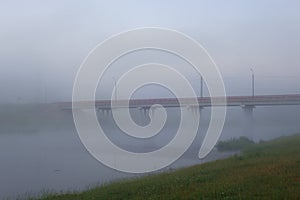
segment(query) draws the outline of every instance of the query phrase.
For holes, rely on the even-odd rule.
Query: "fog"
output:
[[[300,61],[298,53],[300,48],[300,25],[299,0],[281,1],[275,0],[242,2],[237,0],[229,1],[133,1],[73,1],[69,0],[57,1],[10,1],[0,0],[0,152],[0,198],[9,197],[15,198],[21,194],[38,195],[44,190],[56,191],[82,190],[91,185],[99,184],[134,175],[115,171],[95,160],[83,146],[77,134],[71,110],[62,109],[60,102],[71,102],[73,86],[76,74],[84,60],[95,47],[109,37],[123,31],[143,27],[159,27],[177,30],[193,38],[205,48],[218,67],[224,82],[227,96],[252,96],[251,79],[251,68],[255,77],[255,95],[300,94]],[[228,107],[225,125],[219,140],[224,140],[245,136],[257,142],[300,132],[300,106],[269,106],[255,107],[253,111],[253,121],[250,123],[242,107]],[[191,65],[173,54],[161,51],[148,49],[130,53],[113,62],[100,81],[96,93],[96,100],[111,99],[115,81],[133,67],[147,63],[160,63],[171,66],[185,76],[192,86],[197,96],[200,96],[200,81],[201,77]],[[107,133],[107,137],[121,148],[138,153],[156,150],[166,145],[174,136],[178,128],[181,114],[179,108],[167,108],[168,117],[163,130],[157,135],[147,140],[133,138],[123,133],[116,125],[110,113],[97,112],[98,121]],[[210,121],[211,108],[207,107],[200,110],[200,127],[195,140],[184,156],[170,166],[161,170],[165,171],[227,157],[238,152],[220,153],[215,150],[204,160],[199,160],[197,156]],[[157,85],[146,85],[133,93],[132,98],[139,98],[143,99],[177,97],[169,90]],[[137,108],[130,109],[132,119],[139,125],[147,125],[150,121],[150,117]],[[204,86],[203,96],[209,96],[208,89]],[[193,120],[193,112],[189,117]]]
[[[257,92],[262,94],[269,93],[298,93],[299,77],[300,73],[298,51],[300,44],[299,34],[300,30],[299,24],[300,18],[298,10],[299,1],[266,1],[262,2],[257,0],[249,2],[232,1],[228,2],[192,1],[187,2],[175,1],[154,2],[138,1],[128,1],[124,2],[114,1],[87,1],[83,2],[77,1],[1,1],[0,14],[1,27],[0,48],[0,102],[43,102],[46,97],[48,102],[65,101],[71,101],[72,87],[76,73],[84,59],[95,46],[110,36],[129,29],[149,26],[171,28],[184,33],[192,37],[204,46],[217,64],[225,81],[227,93],[234,95],[247,94],[250,89],[250,68],[254,68],[257,79]],[[197,86],[197,80],[190,79],[193,84]],[[113,69],[118,73],[121,67]],[[194,77],[190,74],[186,75]]]

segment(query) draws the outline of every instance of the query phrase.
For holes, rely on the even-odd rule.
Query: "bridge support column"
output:
[[[110,110],[111,109],[100,109],[102,108],[98,109],[98,111],[102,114],[104,114],[102,115],[106,117],[109,116]]]
[[[146,117],[150,111],[150,107],[140,107],[139,109],[144,115]]]
[[[189,106],[188,109],[192,114],[196,114],[198,108],[199,110],[200,116],[201,114],[201,110],[204,108],[200,106]]]
[[[149,113],[151,117],[155,117],[154,114],[155,116],[155,112],[156,108],[155,107],[151,107],[149,110]]]
[[[243,135],[252,140],[254,140],[254,125],[255,127],[254,120],[253,111],[255,107],[254,105],[244,105],[242,106],[241,106],[243,110],[244,116],[245,116],[243,125]]]

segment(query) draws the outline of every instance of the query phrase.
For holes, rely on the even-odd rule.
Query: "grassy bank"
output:
[[[216,146],[217,150],[222,152],[223,151],[237,151],[242,150],[249,147],[250,146],[254,144],[255,143],[251,140],[245,137],[242,137],[238,138],[233,138],[229,140],[225,141],[219,141],[217,145]]]
[[[242,155],[236,156],[228,159],[216,161],[197,166],[190,167],[172,172],[149,176],[133,180],[122,181],[110,184],[77,194],[52,195],[41,199],[48,200],[57,199],[66,200],[70,199],[74,200],[79,199],[242,199],[258,199],[300,199],[300,135],[296,135],[289,137],[284,137],[268,142],[249,146],[249,148],[243,150]]]

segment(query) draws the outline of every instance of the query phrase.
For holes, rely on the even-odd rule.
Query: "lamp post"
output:
[[[256,96],[255,95],[255,78],[254,71],[252,68],[250,69],[252,73],[252,97]]]
[[[203,78],[201,74],[201,86],[200,95],[202,99],[203,97]]]
[[[117,89],[116,84],[116,80],[113,76],[114,83],[115,93],[115,100],[117,100]]]

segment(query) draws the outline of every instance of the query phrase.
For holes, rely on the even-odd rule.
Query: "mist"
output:
[[[300,1],[295,0],[285,1],[276,0],[243,2],[238,0],[228,1],[151,1],[77,1],[66,0],[58,1],[16,1],[0,0],[0,154],[0,199],[7,197],[16,198],[29,192],[31,196],[39,196],[42,191],[81,191],[91,186],[140,175],[120,172],[110,168],[95,159],[85,147],[75,127],[73,112],[70,108],[75,78],[83,62],[95,47],[112,36],[130,30],[145,27],[156,27],[176,30],[192,38],[203,46],[217,66],[223,79],[227,96],[252,96],[252,74],[255,78],[255,96],[300,94],[300,61],[299,57],[300,41]],[[244,136],[257,143],[279,137],[300,133],[300,105],[253,106],[251,123],[242,106],[228,107],[224,127],[218,141],[223,141]],[[188,80],[197,96],[201,97],[201,75],[189,63],[172,53],[149,49],[144,49],[129,53],[112,62],[99,82],[95,95],[97,100],[110,100],[117,80],[130,69],[146,63],[159,63],[170,66],[179,72]],[[136,153],[144,153],[157,150],[165,146],[174,138],[180,122],[181,111],[179,107],[167,107],[166,111],[168,118],[161,132],[153,137],[146,139],[135,138],[125,134],[116,124],[110,109],[97,107],[96,112],[97,120],[111,141],[121,148]],[[200,114],[199,128],[194,141],[185,153],[175,162],[158,171],[163,172],[232,156],[241,152],[218,152],[215,148],[204,160],[199,160],[198,154],[211,119],[211,106],[197,109]],[[153,83],[139,88],[132,94],[131,99],[151,99],[180,98],[167,88]],[[137,125],[146,126],[151,122],[150,106],[129,108],[132,119]],[[202,91],[205,98],[211,96],[205,83]],[[192,121],[195,117],[195,113],[191,112],[189,117]]]
[[[228,94],[237,95],[246,94],[250,86],[250,68],[254,68],[257,78],[257,93],[299,93],[299,59],[297,54],[300,44],[299,36],[300,32],[299,24],[300,18],[298,10],[299,1],[263,1],[252,1],[248,3],[233,1],[228,2],[192,1],[185,3],[178,1],[151,2],[141,1],[128,1],[122,3],[115,1],[106,2],[102,1],[90,1],[86,2],[72,1],[25,1],[2,1],[0,18],[1,22],[0,73],[0,102],[44,102],[46,97],[48,102],[67,101],[71,100],[73,82],[77,72],[84,59],[95,46],[110,36],[126,30],[141,27],[163,27],[177,30],[191,36],[205,47],[218,66],[224,79]],[[118,66],[114,70],[115,74],[120,71],[122,67]],[[198,80],[190,80],[196,86]],[[186,11],[181,10],[184,6]]]

